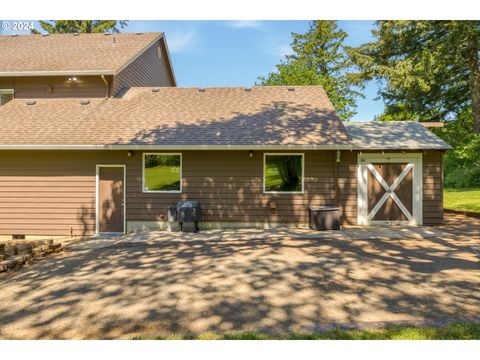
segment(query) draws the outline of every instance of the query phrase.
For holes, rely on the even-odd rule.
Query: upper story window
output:
[[[275,154],[264,154],[264,193],[303,193],[304,189],[304,155],[291,153],[285,154],[273,153]]]
[[[14,90],[12,89],[0,89],[0,106],[1,106],[5,104],[11,100],[13,100],[14,94]]]

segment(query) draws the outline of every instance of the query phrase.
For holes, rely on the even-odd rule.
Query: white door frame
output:
[[[123,233],[126,233],[126,164],[97,164],[96,167],[96,224],[95,233],[99,234],[99,221],[100,209],[99,188],[100,172],[100,168],[105,167],[119,167],[123,168]]]
[[[423,174],[422,153],[358,153],[358,209],[357,220],[359,225],[423,225]],[[408,212],[394,192],[394,190],[408,172],[411,167],[413,184],[412,202],[412,213],[410,218],[405,221],[389,221],[371,220],[373,216],[369,216],[368,211],[368,171],[373,168],[372,173],[387,191],[377,204],[381,204],[376,208],[372,209],[373,214],[390,196],[406,216],[405,211]],[[407,163],[408,167],[405,170],[394,182],[390,188],[374,169],[371,163]]]

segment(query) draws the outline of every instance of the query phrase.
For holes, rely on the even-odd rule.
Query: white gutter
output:
[[[77,76],[100,75],[115,75],[115,70],[63,70],[61,71],[28,71],[6,72],[0,72],[0,77],[28,76]]]
[[[353,146],[349,145],[188,145],[184,146],[178,145],[94,145],[96,144],[88,145],[52,145],[32,144],[30,145],[0,145],[0,150],[354,150]]]

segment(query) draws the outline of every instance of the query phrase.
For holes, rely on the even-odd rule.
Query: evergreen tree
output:
[[[360,69],[359,76],[364,80],[377,79],[381,87],[379,94],[387,106],[380,119],[389,120],[418,120],[427,121],[452,120],[464,115],[465,112],[473,117],[473,130],[480,134],[480,64],[479,60],[480,44],[480,21],[396,21],[377,21],[377,29],[372,31],[375,41],[347,50]]]
[[[48,33],[54,34],[55,33],[95,33],[118,32],[123,28],[127,26],[127,21],[105,20],[59,20],[55,21],[40,21],[41,28]],[[36,34],[41,33],[34,28],[31,32]]]
[[[356,98],[361,95],[356,88],[359,83],[353,75],[349,72],[352,64],[345,52],[343,42],[348,35],[338,27],[335,21],[317,20],[310,23],[308,31],[304,34],[292,33],[293,39],[292,45],[293,54],[286,56],[284,61],[276,66],[276,71],[269,74],[265,77],[259,77],[260,85],[270,86],[279,85],[322,85],[342,120],[349,120],[356,112]]]

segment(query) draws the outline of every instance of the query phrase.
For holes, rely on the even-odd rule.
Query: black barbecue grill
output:
[[[201,219],[201,208],[199,202],[194,200],[185,200],[181,201],[178,201],[176,205],[168,208],[168,222],[179,222],[180,230],[183,231],[183,222],[193,222],[195,226],[195,232],[199,231],[198,223]]]

